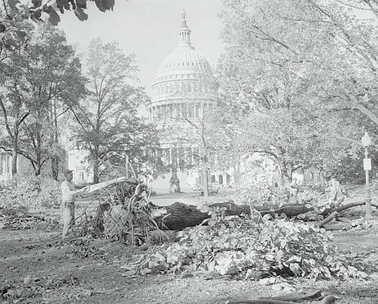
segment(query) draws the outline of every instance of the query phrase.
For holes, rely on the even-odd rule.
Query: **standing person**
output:
[[[64,239],[67,235],[68,231],[75,223],[75,202],[76,194],[84,192],[88,190],[88,188],[84,186],[76,186],[72,180],[73,178],[73,170],[68,169],[64,171],[65,180],[61,183],[62,198],[63,220],[63,231],[62,236]]]

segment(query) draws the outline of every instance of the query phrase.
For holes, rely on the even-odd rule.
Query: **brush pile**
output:
[[[90,212],[86,207],[81,216],[81,221],[76,229],[77,236],[82,236],[90,234],[94,237],[104,237],[122,242],[133,246],[137,246],[146,243],[156,242],[156,238],[164,238],[165,234],[160,229],[161,225],[154,220],[163,211],[149,201],[149,194],[146,185],[133,178],[129,178],[124,181],[112,184],[99,191],[96,196],[93,196],[92,200],[88,206],[95,202],[99,206]]]

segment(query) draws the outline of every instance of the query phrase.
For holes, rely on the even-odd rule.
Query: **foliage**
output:
[[[26,62],[27,71],[25,77],[25,87],[22,94],[26,95],[27,91],[32,104],[29,119],[23,123],[24,132],[20,135],[20,153],[30,161],[34,168],[37,175],[41,173],[41,167],[54,158],[63,158],[63,148],[59,141],[60,135],[65,134],[61,130],[67,117],[65,114],[77,101],[85,93],[84,86],[85,80],[81,73],[81,65],[72,46],[68,45],[64,34],[51,26],[41,28],[42,32],[34,32],[28,48],[24,55]],[[55,177],[57,180],[57,172]]]
[[[60,186],[57,181],[41,176],[33,176],[35,175],[28,176],[18,175],[9,181],[10,182],[2,187],[2,191],[0,193],[0,207],[4,209],[15,209],[19,208],[28,210],[31,209],[54,208],[58,208],[61,203],[61,195]]]
[[[0,43],[0,78],[2,85],[0,92],[0,123],[4,126],[0,134],[0,148],[11,150],[13,155],[12,162],[12,172],[14,175],[17,171],[17,157],[19,140],[18,139],[23,122],[29,115],[29,98],[25,99],[20,92],[23,88],[23,83],[25,79],[25,68],[23,59],[23,55],[27,45],[26,33],[23,38],[18,40],[11,48],[6,47]],[[12,26],[15,32],[22,32],[20,31],[31,32],[31,24],[19,22],[13,22]],[[4,12],[0,10],[0,16],[4,17]],[[7,39],[4,35],[4,39]]]
[[[137,116],[137,107],[148,100],[146,95],[142,88],[137,85],[138,81],[136,77],[137,68],[134,54],[125,55],[119,47],[117,42],[105,43],[99,39],[95,39],[90,43],[87,59],[87,76],[89,81],[87,85],[88,94],[85,99],[71,108],[75,122],[74,131],[76,144],[89,151],[91,161],[93,165],[94,182],[98,182],[100,173],[99,169],[104,161],[124,161],[116,164],[124,166],[126,153],[130,155],[129,159],[136,163],[141,163],[146,160],[143,156],[146,151],[157,146],[157,134],[153,126]]]
[[[255,168],[251,170],[251,174],[247,175],[242,181],[234,186],[231,191],[227,189],[221,192],[226,200],[230,199],[237,203],[244,204],[248,204],[248,202],[253,202],[253,204],[258,206],[266,204],[273,205],[281,205],[291,200],[293,196],[293,189],[287,184],[282,185],[278,183],[274,183],[268,179],[269,174],[270,173],[264,170],[263,173],[259,172]]]
[[[348,265],[347,261],[339,256],[327,233],[323,230],[300,223],[296,223],[281,219],[274,219],[264,216],[261,220],[236,217],[222,219],[218,212],[213,212],[212,218],[208,220],[206,226],[202,225],[194,228],[187,229],[179,233],[179,241],[168,246],[161,246],[146,255],[141,259],[138,270],[141,274],[167,272],[179,272],[185,270],[211,272],[220,275],[228,275],[238,278],[251,278],[258,279],[275,275],[330,279],[334,277],[344,278],[365,276],[364,274],[355,268]]]
[[[5,18],[0,21],[0,48],[4,46],[8,48],[14,46],[17,42],[18,39],[24,39],[26,35],[26,31],[14,31],[12,25],[16,22],[21,22],[31,20],[39,23],[47,21],[53,25],[57,25],[60,21],[59,11],[62,15],[66,11],[73,11],[77,18],[82,21],[87,20],[88,16],[85,11],[87,8],[87,3],[94,2],[99,10],[103,12],[113,9],[115,2],[114,0],[75,0],[77,1],[63,0],[45,1],[39,0],[31,1],[31,3],[27,3],[17,0],[4,0],[0,5],[0,13],[4,14]]]
[[[365,177],[365,173],[363,165],[364,154],[362,150],[358,149],[357,151],[350,149],[344,152],[344,156],[340,157],[339,161],[332,166],[328,168],[329,174],[336,177],[342,184],[352,183],[355,184],[363,184],[366,182]],[[373,178],[377,176],[378,160],[378,155],[377,151],[375,147],[371,147],[368,152],[370,152],[368,157],[371,158],[372,166],[372,170],[369,171],[370,177]]]
[[[64,34],[51,26],[47,26],[28,31],[28,40],[11,50],[7,50],[1,64],[1,71],[4,81],[0,101],[2,121],[7,132],[2,136],[1,147],[7,151],[12,151],[14,162],[12,166],[13,174],[17,173],[15,163],[17,154],[21,154],[30,161],[37,175],[41,173],[42,168],[49,160],[62,158],[62,147],[59,142],[61,123],[65,119],[64,115],[68,108],[72,106],[84,92],[84,79],[81,75],[81,66],[73,48],[67,44]],[[55,170],[55,179],[57,179],[57,170]]]
[[[346,1],[342,2],[289,0],[281,1],[232,1],[224,0],[224,9],[221,15],[224,26],[222,37],[226,45],[226,51],[219,64],[219,78],[224,106],[222,123],[225,127],[227,142],[223,154],[225,161],[238,160],[243,154],[258,151],[274,157],[281,168],[282,173],[290,179],[292,171],[312,166],[322,168],[337,163],[345,147],[351,142],[358,143],[356,139],[361,137],[363,128],[376,132],[378,124],[376,103],[372,102],[376,93],[377,44],[375,39],[377,10],[376,1]],[[370,122],[365,119],[369,116]]]
[[[96,210],[94,215],[88,215],[88,210],[84,210],[81,216],[81,221],[75,229],[75,233],[79,236],[90,235],[94,237],[104,237],[134,246],[138,246],[144,243],[153,243],[158,234],[161,238],[165,238],[165,234],[160,229],[158,224],[154,219],[159,213],[156,206],[150,203],[146,185],[131,179],[127,182],[119,183],[109,186],[103,190],[96,196],[92,198],[92,202],[100,202]],[[154,238],[151,234],[155,234]]]

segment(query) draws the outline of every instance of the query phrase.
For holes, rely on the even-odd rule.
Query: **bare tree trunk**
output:
[[[53,104],[52,115],[54,128],[53,141],[56,146],[58,146],[58,140],[59,142],[58,135],[58,126],[57,111],[57,107],[56,100],[54,100]],[[59,165],[59,158],[57,155],[53,155],[52,157],[51,164],[52,176],[54,180],[58,181]]]
[[[99,169],[98,162],[99,164],[98,160],[95,160],[93,164],[93,181],[95,184],[99,183]]]
[[[203,180],[203,186],[204,196],[207,197],[209,196],[209,188],[208,175],[208,171],[206,167],[206,165],[204,165],[202,170]]]
[[[18,152],[17,137],[15,137],[12,144],[12,159],[11,168],[12,176],[15,176],[17,173]]]
[[[51,164],[52,176],[54,180],[58,181],[59,167],[59,160],[57,156],[53,156],[51,160]]]

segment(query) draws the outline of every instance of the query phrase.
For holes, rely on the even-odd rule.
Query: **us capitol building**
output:
[[[147,108],[150,121],[155,123],[162,133],[160,155],[171,168],[171,172],[164,178],[159,178],[151,183],[153,189],[159,188],[158,192],[167,191],[171,192],[190,191],[193,186],[202,184],[202,175],[199,168],[200,162],[201,146],[199,138],[201,128],[206,122],[206,113],[210,112],[212,107],[217,101],[217,88],[210,65],[204,56],[191,45],[190,37],[191,31],[187,25],[185,12],[182,12],[181,26],[178,30],[178,45],[162,62],[159,68],[158,74],[152,86],[152,99]],[[230,175],[225,174],[209,175],[209,182],[223,183],[230,182]],[[189,170],[191,163],[193,169]]]

